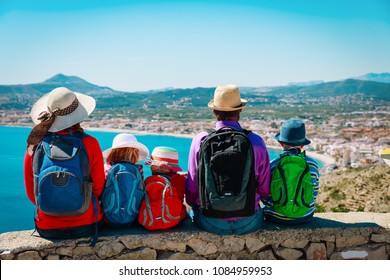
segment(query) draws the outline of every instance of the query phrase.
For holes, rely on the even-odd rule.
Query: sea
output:
[[[30,230],[34,228],[34,222],[33,222],[35,210],[34,206],[27,197],[25,190],[23,173],[24,157],[26,149],[26,140],[31,128],[21,127],[12,127],[0,126],[0,148],[1,146],[0,160],[0,233],[12,231]],[[168,146],[173,147],[178,150],[179,156],[179,164],[184,171],[187,171],[188,154],[192,139],[191,138],[157,135],[136,135],[138,141],[147,146],[150,152],[157,146]],[[117,135],[117,132],[87,131],[85,132],[96,138],[99,142],[102,150],[110,148],[112,143],[113,138]],[[278,156],[280,151],[269,149],[269,153],[271,161]],[[150,175],[150,167],[144,166],[145,177]]]

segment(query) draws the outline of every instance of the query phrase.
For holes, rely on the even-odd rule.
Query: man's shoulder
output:
[[[259,146],[261,148],[267,149],[263,138],[258,134],[252,131],[247,135],[247,136],[250,141],[251,142],[253,146]]]
[[[192,142],[191,146],[192,148],[190,149],[198,149],[198,148],[204,140],[207,137],[208,133],[207,131],[201,131],[192,138]]]
[[[212,130],[211,131],[205,130],[204,130],[200,132],[193,137],[193,139],[199,139],[199,140],[207,136]]]

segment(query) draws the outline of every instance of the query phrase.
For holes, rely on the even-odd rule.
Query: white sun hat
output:
[[[42,122],[38,119],[42,112],[54,113],[59,110],[63,110],[72,106],[72,104],[77,104],[77,107],[68,114],[57,115],[54,122],[48,130],[50,132],[56,132],[70,127],[82,121],[92,113],[96,106],[96,102],[94,98],[90,96],[72,91],[64,87],[59,87],[41,97],[34,105],[31,111],[31,117],[33,122],[37,125]]]
[[[136,137],[134,135],[127,133],[122,133],[117,135],[116,135],[114,139],[113,140],[112,147],[108,149],[103,152],[103,157],[106,158],[108,157],[112,149],[119,148],[124,148],[126,147],[135,148],[139,150],[139,159],[142,160],[146,159],[149,155],[149,151],[147,147],[141,143],[137,141]]]

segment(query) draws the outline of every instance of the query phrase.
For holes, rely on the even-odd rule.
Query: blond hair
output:
[[[124,147],[122,148],[116,148],[112,149],[110,153],[107,157],[106,161],[111,163],[123,161],[128,161],[134,164],[139,162],[139,150],[135,148],[129,147]]]

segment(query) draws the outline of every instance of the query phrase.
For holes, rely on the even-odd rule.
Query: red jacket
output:
[[[35,219],[36,226],[40,229],[50,229],[71,228],[95,223],[96,217],[91,200],[89,208],[86,213],[79,216],[65,217],[47,215],[38,210],[37,216]],[[104,171],[104,163],[101,149],[97,140],[91,136],[87,136],[82,140],[87,152],[90,164],[91,177],[93,182],[92,190],[94,194],[100,202],[100,198],[104,185],[105,178]],[[26,152],[24,162],[24,176],[26,191],[29,199],[35,204],[34,189],[33,172],[32,163],[33,157]],[[103,212],[98,202],[98,221],[102,220]],[[56,132],[60,134],[67,132]]]

